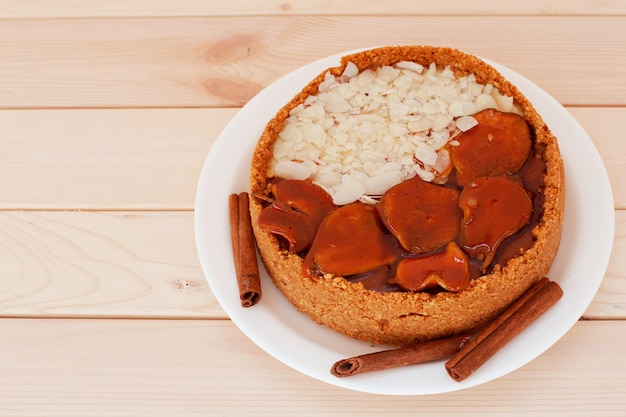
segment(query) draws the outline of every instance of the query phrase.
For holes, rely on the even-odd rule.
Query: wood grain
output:
[[[622,133],[626,127],[626,31],[626,3],[620,0],[535,0],[508,2],[497,0],[415,2],[411,0],[368,1],[268,0],[179,0],[175,2],[63,0],[0,0],[0,334],[0,416],[273,416],[472,416],[626,416],[626,372],[623,349],[626,342],[626,169]],[[247,339],[226,317],[204,279],[194,245],[193,224],[194,195],[200,169],[217,136],[239,108],[263,88],[290,71],[319,58],[357,48],[410,43],[452,46],[492,59],[528,77],[566,106],[591,136],[607,168],[615,198],[616,232],[612,255],[602,285],[583,317],[558,343],[534,361],[497,381],[456,393],[424,397],[386,397],[346,391],[309,378],[275,360]]]
[[[496,381],[455,393],[418,397],[394,397],[365,394],[334,387],[301,374],[272,358],[252,343],[229,321],[89,320],[9,320],[1,321],[0,357],[12,359],[3,361],[3,377],[0,381],[0,414],[15,416],[54,415],[87,417],[120,415],[135,417],[218,415],[257,416],[414,416],[417,408],[422,415],[453,416],[465,415],[496,416],[560,415],[583,416],[592,408],[594,417],[621,416],[626,408],[626,369],[622,348],[626,342],[622,322],[580,322],[547,352],[520,369]],[[611,343],[598,343],[600,339]]]
[[[0,144],[0,186],[3,192],[0,208],[9,209],[192,209],[197,183],[202,165],[215,139],[235,113],[233,109],[126,109],[119,111],[95,110],[33,110],[0,112]]]
[[[377,45],[415,43],[452,46],[494,60],[528,77],[566,105],[626,105],[626,81],[621,70],[626,64],[626,41],[619,35],[626,22],[626,16],[419,16],[396,15],[391,16],[313,15],[309,16],[240,16],[153,18],[18,19],[0,20],[0,56],[12,58],[0,60],[0,108],[165,107],[240,107],[266,86],[288,72],[317,59],[349,50]]]
[[[566,2],[555,0],[532,0],[521,2],[504,2],[500,0],[477,0],[470,2],[460,2],[453,0],[441,0],[434,2],[417,2],[410,0],[394,0],[382,2],[357,0],[344,0],[340,2],[311,0],[283,1],[233,0],[222,2],[199,0],[179,0],[175,2],[156,2],[145,0],[129,0],[113,2],[96,2],[88,0],[57,0],[53,3],[40,0],[0,0],[0,9],[3,13],[3,18],[33,18],[82,17],[117,17],[190,16],[240,15],[244,14],[267,15],[347,14],[354,15],[394,15],[401,11],[403,15],[429,15],[440,14],[465,16],[470,15],[581,15],[621,15],[626,14],[624,3],[617,0],[596,1],[592,0],[570,0]]]
[[[0,314],[6,317],[69,317],[115,317],[226,318],[211,292],[200,268],[194,243],[193,216],[192,212],[0,212]]]

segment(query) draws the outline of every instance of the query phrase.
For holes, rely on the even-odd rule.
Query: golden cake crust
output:
[[[360,71],[403,61],[413,61],[425,66],[433,62],[443,66],[448,66],[459,76],[474,74],[478,83],[492,84],[502,93],[512,97],[533,129],[537,146],[542,147],[547,169],[543,193],[545,198],[543,215],[533,230],[535,243],[520,256],[512,259],[503,267],[496,266],[492,272],[475,279],[463,291],[435,293],[389,292],[383,293],[365,289],[362,284],[349,282],[343,278],[329,275],[314,277],[303,273],[303,258],[282,250],[277,239],[259,227],[258,219],[263,206],[259,200],[251,199],[250,211],[256,240],[263,262],[275,285],[298,310],[305,313],[316,322],[352,338],[373,343],[401,346],[456,334],[466,333],[490,321],[534,283],[548,272],[559,246],[563,219],[565,190],[563,166],[556,139],[528,100],[496,70],[478,58],[453,49],[424,46],[397,46],[378,48],[343,57],[340,65],[326,70],[314,79],[270,120],[260,138],[252,159],[250,182],[250,192],[255,193],[266,193],[268,184],[267,171],[274,143],[291,109],[303,102],[308,95],[315,94],[327,71],[337,76],[342,74],[347,63],[354,62]]]

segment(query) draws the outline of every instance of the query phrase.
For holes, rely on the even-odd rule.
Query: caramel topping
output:
[[[541,146],[533,144],[531,132],[524,119],[515,114],[484,110],[474,116],[479,124],[458,137],[459,145],[449,147],[453,169],[446,184],[435,184],[415,177],[391,187],[374,206],[358,202],[337,207],[325,190],[309,181],[282,180],[272,185],[270,197],[259,197],[271,201],[258,218],[260,226],[286,241],[289,251],[303,256],[306,273],[342,276],[375,291],[412,291],[435,290],[460,291],[474,278],[488,272],[497,264],[504,265],[534,243],[533,229],[543,213],[543,189],[546,166]]]
[[[457,190],[426,182],[416,176],[393,187],[384,194],[377,207],[383,222],[390,231],[398,240],[404,250],[410,253],[418,254],[431,252],[443,246],[454,239],[459,229],[459,217],[458,200],[459,194]]]
[[[397,268],[396,274],[392,281],[404,289],[411,291],[421,291],[440,286],[448,291],[455,292],[460,291],[466,287],[470,281],[470,276],[468,259],[466,255],[453,241],[447,244],[445,251],[425,256],[405,258],[399,264]]]
[[[320,187],[308,181],[290,180],[283,180],[271,186],[274,199],[270,206],[264,209],[259,216],[259,223],[260,227],[287,240],[290,253],[298,253],[309,247],[321,222],[328,212],[336,208],[330,196]]]
[[[477,178],[484,176],[492,176],[515,173],[521,169],[529,155],[532,145],[532,141],[529,126],[521,116],[513,113],[503,113],[493,109],[486,109],[474,115],[479,124],[458,136],[459,146],[450,146],[451,160],[456,170],[456,180],[462,186]]]
[[[460,194],[459,203],[463,216],[460,238],[463,248],[470,256],[480,259],[483,263],[483,270],[490,264],[501,242],[521,229],[529,223],[533,210],[533,203],[525,190],[520,183],[504,176],[496,177],[482,177],[473,181],[466,186]]]
[[[319,271],[336,275],[345,276],[353,275],[370,271],[378,267],[394,263],[399,256],[399,252],[393,236],[389,235],[381,226],[378,220],[374,206],[356,202],[339,208],[332,212],[324,219],[319,228],[304,262],[304,267],[312,271]]]

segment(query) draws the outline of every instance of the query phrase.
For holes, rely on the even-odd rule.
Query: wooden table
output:
[[[231,0],[222,2],[208,0],[97,2],[82,0],[0,0],[0,379],[0,416],[290,416],[441,415],[626,416],[626,190],[626,4],[617,0],[503,1],[437,2],[343,0],[339,2]],[[413,397],[388,397],[348,391],[309,378],[275,360],[246,338],[225,316],[205,281],[196,253],[193,228],[194,194],[202,164],[222,128],[251,97],[281,76],[313,60],[347,50],[377,45],[411,43],[451,46],[492,59],[528,77],[561,102],[589,133],[608,170],[615,199],[616,229],[612,255],[600,289],[580,321],[555,346],[521,369],[487,384],[454,393]]]

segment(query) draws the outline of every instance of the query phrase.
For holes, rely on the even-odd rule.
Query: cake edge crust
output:
[[[468,333],[490,321],[549,271],[560,244],[565,198],[564,171],[557,140],[531,104],[512,83],[507,80],[494,68],[479,58],[452,48],[425,46],[387,46],[368,50],[344,56],[338,66],[326,69],[311,81],[268,122],[253,153],[250,175],[250,193],[265,193],[268,186],[267,170],[276,138],[291,110],[305,100],[308,95],[317,93],[317,88],[328,71],[337,77],[342,74],[348,62],[354,63],[360,71],[402,61],[412,61],[427,66],[432,62],[449,67],[459,76],[474,74],[478,83],[491,84],[504,94],[511,96],[523,112],[524,117],[534,130],[536,145],[542,146],[547,170],[543,192],[545,197],[543,214],[533,231],[535,243],[520,256],[512,259],[503,267],[496,266],[491,273],[472,280],[467,288],[457,293],[441,292],[436,294],[404,292],[381,293],[366,289],[359,283],[352,283],[341,277],[328,274],[316,278],[304,273],[302,257],[282,250],[277,239],[259,227],[258,218],[263,206],[257,199],[250,199],[250,211],[255,237],[262,261],[275,286],[299,310],[316,322],[354,339],[377,344],[402,346],[452,335]]]

